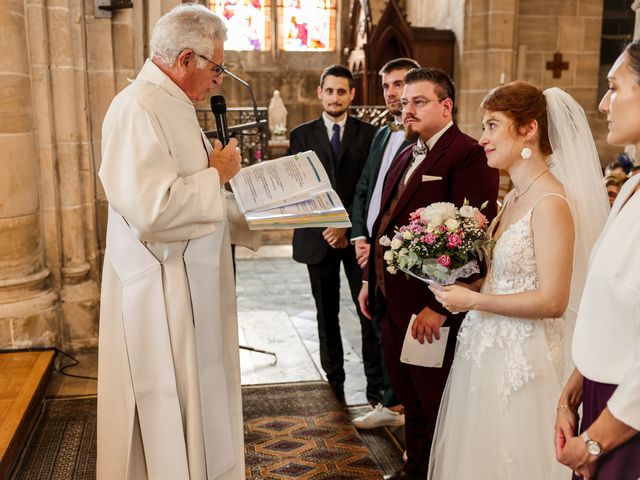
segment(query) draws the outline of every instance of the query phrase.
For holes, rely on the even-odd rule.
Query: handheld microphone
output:
[[[226,116],[226,110],[227,110],[225,98],[221,95],[215,95],[211,97],[210,102],[211,110],[214,116],[216,123],[217,138],[221,141],[223,147],[227,145],[229,141],[229,134]]]

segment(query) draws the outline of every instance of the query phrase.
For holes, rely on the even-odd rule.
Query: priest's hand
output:
[[[424,307],[414,320],[411,331],[413,338],[417,339],[422,345],[426,339],[428,343],[432,343],[434,336],[436,340],[440,340],[440,328],[446,319],[446,316],[438,313],[432,310],[428,307]]]
[[[223,149],[221,141],[215,139],[213,146],[213,150],[209,158],[209,166],[217,170],[220,180],[220,184],[223,185],[236,175],[239,171],[241,167],[241,157],[239,149],[237,147],[238,143],[235,138],[231,138],[228,144]]]

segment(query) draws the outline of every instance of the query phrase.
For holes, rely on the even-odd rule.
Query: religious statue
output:
[[[281,138],[285,136],[287,129],[287,117],[288,113],[283,101],[278,90],[275,90],[269,104],[268,111],[268,120],[269,126],[272,136]]]

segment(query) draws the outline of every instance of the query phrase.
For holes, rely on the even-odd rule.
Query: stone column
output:
[[[631,5],[631,9],[635,12],[636,18],[635,22],[633,39],[636,40],[640,38],[640,0],[635,0]]]
[[[0,13],[0,45],[7,46],[0,56],[0,89],[3,93],[3,100],[0,104],[0,185],[0,348],[14,348],[55,345],[59,335],[59,316],[58,297],[50,285],[50,272],[44,265],[39,196],[39,165],[35,145],[33,113],[34,101],[32,96],[25,10],[25,3],[21,0],[5,1]]]
[[[63,0],[52,4],[47,1],[46,14],[48,37],[51,112],[48,117],[41,117],[38,123],[46,126],[53,132],[52,139],[55,156],[58,191],[56,207],[59,213],[61,265],[62,331],[62,347],[74,349],[97,346],[97,334],[99,292],[97,283],[99,260],[97,242],[95,201],[95,179],[90,130],[85,19],[90,12],[85,12],[85,0]]]

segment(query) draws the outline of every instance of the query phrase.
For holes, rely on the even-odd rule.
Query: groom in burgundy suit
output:
[[[374,225],[368,267],[365,271],[365,279],[377,287],[370,292],[367,284],[363,285],[359,298],[361,309],[368,313],[370,303],[382,312],[382,342],[392,385],[405,409],[407,460],[403,468],[389,478],[410,480],[424,479],[427,472],[430,451],[439,405],[453,358],[457,335],[464,313],[452,315],[436,301],[426,284],[401,272],[390,274],[383,259],[384,248],[377,242],[382,235],[393,238],[394,228],[408,223],[411,212],[436,202],[451,202],[460,207],[466,198],[472,206],[480,207],[487,200],[488,205],[484,212],[490,220],[496,215],[499,172],[488,167],[483,149],[474,139],[462,133],[452,121],[455,92],[453,83],[446,73],[437,69],[421,68],[408,71],[404,79],[405,88],[402,100],[403,109],[402,117],[407,137],[417,142],[400,152],[387,175],[383,190],[380,213]],[[444,325],[450,327],[443,368],[429,368],[400,363],[400,353],[407,328],[412,314],[417,314],[411,334],[420,341],[431,340],[432,335],[439,336],[439,328]]]

